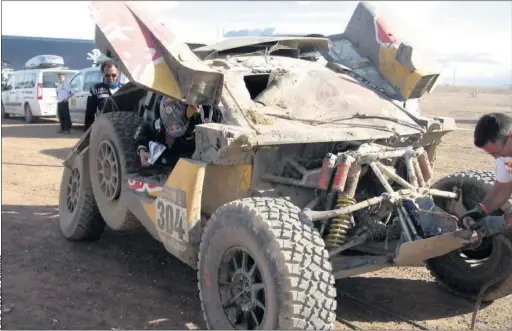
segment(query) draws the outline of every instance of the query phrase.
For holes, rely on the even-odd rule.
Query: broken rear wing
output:
[[[133,82],[158,93],[176,98],[188,104],[218,104],[223,85],[223,75],[205,64],[194,54],[186,44],[177,40],[170,30],[151,18],[150,14],[137,4],[112,1],[92,1],[90,9],[96,24],[96,47],[104,54],[117,60],[124,74]]]

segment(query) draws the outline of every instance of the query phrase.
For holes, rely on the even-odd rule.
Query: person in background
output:
[[[98,83],[91,87],[89,95],[87,99],[87,103],[84,122],[85,126],[85,131],[87,131],[94,121],[97,112],[101,111],[107,99],[117,91],[121,86],[119,79],[119,71],[117,65],[112,61],[107,61],[101,65],[101,71],[103,75],[103,82]]]
[[[69,134],[72,125],[71,121],[68,101],[71,95],[71,93],[68,84],[65,80],[65,75],[59,72],[58,77],[59,81],[56,86],[57,98],[57,112],[60,124],[60,130],[57,132],[60,133]]]

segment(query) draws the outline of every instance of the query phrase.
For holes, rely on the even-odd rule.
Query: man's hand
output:
[[[140,153],[139,152],[142,167],[148,167],[151,165],[148,163],[149,153],[147,151],[141,150]]]
[[[477,230],[481,227],[481,223],[479,221],[485,217],[486,216],[486,212],[483,207],[482,204],[479,204],[459,218],[459,226],[473,230]],[[465,218],[469,218],[475,222],[471,224],[466,224],[464,221]]]

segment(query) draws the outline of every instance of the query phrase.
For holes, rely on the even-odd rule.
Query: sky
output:
[[[455,83],[463,85],[512,85],[512,1],[457,1],[377,1],[376,5],[380,14],[389,24],[396,35],[437,60],[442,65],[441,82],[452,84],[455,76]],[[343,32],[357,3],[350,1],[257,1],[251,2],[231,1],[144,1],[148,9],[183,41],[210,43],[222,39],[223,33],[233,30],[274,28],[274,33],[310,33],[335,34]],[[88,9],[89,1],[2,1],[2,35],[10,35],[89,39],[94,39],[94,24]],[[52,12],[51,16],[40,14],[44,12]]]

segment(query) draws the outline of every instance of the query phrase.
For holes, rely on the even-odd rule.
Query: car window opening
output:
[[[262,92],[267,88],[270,76],[270,74],[258,74],[254,75],[250,75],[244,76],[244,80],[246,87],[249,92],[251,99],[253,100]]]

